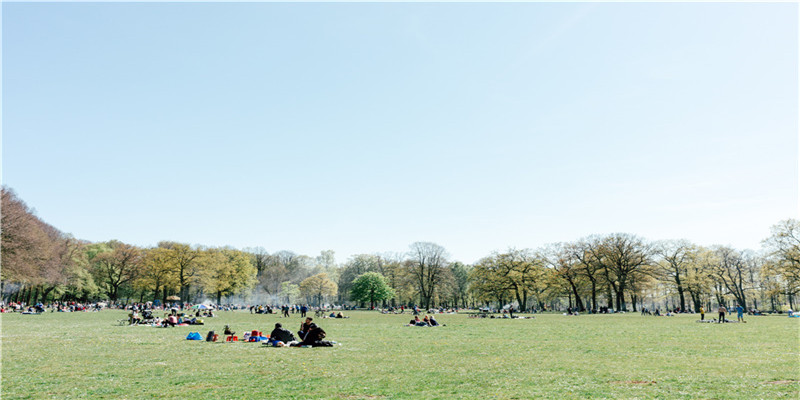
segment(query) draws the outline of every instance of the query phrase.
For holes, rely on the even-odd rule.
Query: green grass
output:
[[[239,333],[255,329],[269,332],[277,321],[296,332],[301,319],[230,311],[206,320],[206,326],[167,328],[113,326],[114,321],[127,315],[119,310],[96,313],[48,313],[37,316],[2,314],[2,399],[76,398],[309,399],[404,399],[467,398],[471,399],[588,398],[694,398],[719,399],[798,398],[800,387],[800,320],[783,317],[749,317],[747,324],[698,324],[696,316],[642,317],[637,314],[580,316],[539,315],[533,320],[470,319],[465,315],[442,315],[437,319],[448,326],[439,328],[405,327],[410,315],[383,315],[371,312],[350,312],[346,320],[325,319],[317,321],[328,332],[328,338],[342,344],[333,348],[264,348],[254,343],[211,343],[183,340],[189,331],[221,331],[226,323]]]

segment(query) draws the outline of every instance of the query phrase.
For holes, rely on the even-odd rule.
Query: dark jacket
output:
[[[301,345],[313,345],[317,342],[325,338],[326,334],[321,328],[315,326],[307,333],[305,337],[301,343]]]
[[[288,330],[284,328],[275,328],[270,334],[270,338],[286,343],[296,340],[294,335]]]

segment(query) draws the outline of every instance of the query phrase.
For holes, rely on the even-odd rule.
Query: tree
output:
[[[603,274],[607,282],[615,294],[617,310],[627,311],[624,294],[631,280],[646,266],[650,263],[650,247],[640,238],[631,234],[618,233],[609,235],[602,239],[599,246],[591,248],[596,253],[594,257],[599,260],[603,260]]]
[[[552,269],[557,277],[561,279],[566,286],[568,291],[574,296],[576,308],[580,311],[585,311],[585,307],[581,298],[581,293],[579,293],[579,289],[582,283],[581,264],[579,258],[575,255],[574,250],[563,244],[556,244],[551,246],[546,252],[545,260]]]
[[[366,272],[356,278],[353,282],[351,292],[351,299],[355,301],[364,302],[369,302],[371,310],[376,302],[388,300],[394,297],[395,293],[386,280],[382,275],[376,272]]]
[[[285,281],[280,284],[278,294],[281,300],[286,304],[291,304],[299,297],[300,293],[299,286],[290,282],[291,281]]]
[[[469,292],[469,268],[460,262],[454,262],[450,264],[451,275],[453,278],[451,292],[454,307],[467,307],[467,299]]]
[[[221,304],[221,297],[235,295],[253,287],[257,281],[256,276],[257,272],[251,261],[251,257],[247,254],[233,249],[208,249],[202,252],[202,256],[199,261],[202,266],[199,275],[199,282],[204,291],[215,295],[217,304]]]
[[[123,285],[132,281],[138,276],[141,259],[141,251],[136,247],[117,241],[111,241],[104,244],[90,258],[90,262],[97,282],[108,297],[113,301],[119,300],[120,289]]]
[[[566,245],[565,251],[569,252],[571,258],[577,262],[576,271],[590,283],[591,306],[592,312],[598,311],[597,298],[597,292],[600,288],[603,268],[603,253],[594,249],[599,246],[600,237],[581,240],[575,243]],[[609,299],[609,306],[611,306],[610,301]]]
[[[685,290],[686,280],[689,268],[692,264],[696,256],[696,247],[686,240],[674,240],[670,241],[663,241],[656,244],[655,249],[655,253],[660,257],[656,264],[656,270],[660,277],[665,278],[668,283],[673,285],[679,297],[681,311],[686,311]]]
[[[253,248],[245,248],[244,250],[251,258],[252,263],[256,269],[258,274],[260,275],[267,265],[269,260],[269,253],[262,247],[257,247]]]
[[[194,281],[199,269],[198,259],[201,255],[199,251],[193,249],[187,244],[166,241],[158,243],[158,247],[166,249],[167,258],[171,269],[177,278],[180,292],[179,298],[183,301],[187,301],[189,288]]]
[[[421,305],[426,309],[430,308],[435,295],[437,286],[441,283],[446,272],[447,260],[447,254],[444,248],[434,243],[426,242],[415,242],[410,246],[411,250],[409,254],[413,264],[410,272],[415,282],[420,298]]]
[[[319,256],[316,257],[316,263],[323,268],[326,272],[336,267],[335,256],[335,252],[332,250],[322,250]]]
[[[771,227],[771,236],[763,241],[771,259],[769,271],[771,275],[779,277],[783,282],[784,290],[790,304],[790,307],[794,307],[794,298],[800,291],[800,221],[793,219],[787,219]]]
[[[3,282],[15,282],[35,285],[40,283],[39,266],[47,260],[51,253],[51,242],[43,228],[43,223],[39,220],[22,200],[17,197],[13,190],[2,187],[2,213],[0,213],[0,227],[2,267],[1,273]]]
[[[337,284],[329,279],[327,273],[321,273],[307,278],[302,281],[299,286],[299,290],[304,296],[316,299],[317,305],[321,305],[325,296],[331,296],[336,294],[338,289]]]
[[[505,304],[507,299],[511,296],[508,282],[500,271],[496,257],[490,256],[482,259],[476,264],[470,272],[470,290],[478,301],[488,305],[491,301],[496,301],[500,307]]]
[[[379,272],[382,266],[382,261],[381,256],[369,254],[358,254],[349,259],[340,273],[338,286],[339,288],[340,300],[351,300],[350,295],[354,280],[359,276],[367,272]]]
[[[179,285],[176,278],[175,272],[170,261],[170,250],[158,247],[145,250],[143,258],[141,272],[135,284],[138,289],[148,291],[152,291],[154,300],[158,299],[161,293],[161,301],[166,301],[166,292],[165,288],[177,289]]]
[[[747,309],[745,286],[746,281],[749,275],[748,266],[743,258],[742,253],[729,247],[719,246],[714,251],[717,257],[718,262],[713,270],[714,276],[719,284],[726,289],[733,295],[736,300],[743,308]]]

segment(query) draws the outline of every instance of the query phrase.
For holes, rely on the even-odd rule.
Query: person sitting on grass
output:
[[[164,319],[163,324],[164,327],[172,326],[173,327],[177,325],[178,324],[178,320],[177,316],[173,315],[169,315],[168,317]]]
[[[311,325],[313,325],[313,320],[311,317],[307,317],[305,321],[301,324],[300,329],[298,332],[298,337],[302,340],[303,340],[308,332],[309,332]]]
[[[336,318],[345,318],[341,312],[341,311],[337,313],[335,317]]]
[[[282,327],[282,323],[276,323],[275,327],[269,336],[269,341],[272,346],[277,347],[281,347],[286,346],[293,342],[296,342],[294,335],[288,330]]]
[[[435,320],[433,316],[432,315],[428,317],[428,322],[430,326],[439,326],[439,323]]]
[[[129,324],[132,325],[138,325],[141,321],[142,319],[138,312],[138,311],[133,310],[129,315]]]
[[[308,331],[304,338],[302,342],[298,343],[293,346],[300,347],[306,346],[317,347],[333,347],[333,342],[323,340],[326,336],[326,332],[315,324],[311,323],[308,328]]]
[[[235,335],[235,332],[230,329],[229,325],[225,325],[223,334],[226,335]]]

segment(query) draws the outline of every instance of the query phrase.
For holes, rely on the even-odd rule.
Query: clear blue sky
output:
[[[470,263],[496,250],[539,246],[598,233],[629,232],[651,239],[687,238],[699,244],[758,248],[773,224],[798,214],[798,4],[573,3],[449,4],[106,3],[2,4],[3,130],[2,177],[45,221],[80,238],[96,241],[115,239],[147,247],[165,239],[205,245],[262,246],[271,252],[286,249],[313,256],[326,249],[335,250],[339,263],[356,253],[403,252],[415,241],[436,241],[458,260]]]

